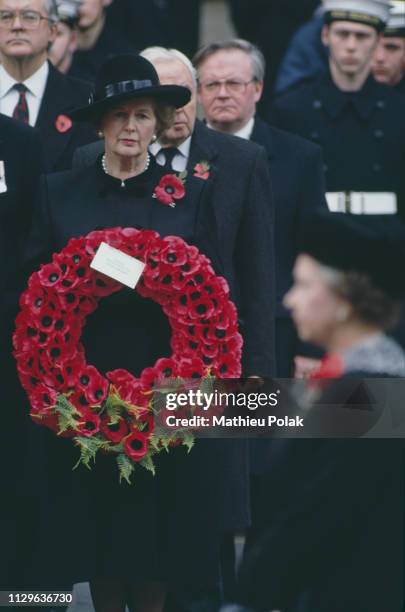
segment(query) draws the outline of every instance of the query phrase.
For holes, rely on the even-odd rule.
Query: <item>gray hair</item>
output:
[[[401,307],[400,303],[389,296],[383,290],[376,286],[367,274],[359,272],[345,271],[338,270],[318,262],[320,269],[321,276],[327,285],[336,295],[345,300],[350,304],[355,314],[360,320],[378,327],[382,329],[389,329],[395,326],[400,318]]]
[[[239,50],[245,52],[250,57],[252,69],[252,77],[257,81],[262,82],[264,79],[266,65],[264,55],[257,46],[244,39],[235,39],[225,40],[227,41],[209,43],[198,50],[193,59],[193,63],[197,70],[202,63],[212,55],[221,50]]]
[[[187,56],[180,51],[176,49],[160,47],[161,46],[150,46],[141,51],[139,54],[152,63],[159,60],[168,62],[175,60],[182,62],[189,71],[191,75],[194,86],[198,85],[197,84],[197,76],[196,71],[193,65]]]
[[[48,15],[49,20],[53,23],[57,23],[60,19],[58,11],[58,7],[56,1],[57,0],[43,0],[43,4],[46,11]]]

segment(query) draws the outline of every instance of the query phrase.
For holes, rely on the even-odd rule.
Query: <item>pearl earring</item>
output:
[[[155,143],[157,140],[157,136],[158,135],[154,134],[151,140],[151,143]]]
[[[104,134],[102,130],[99,130],[98,133],[98,135],[100,139],[104,137]]]

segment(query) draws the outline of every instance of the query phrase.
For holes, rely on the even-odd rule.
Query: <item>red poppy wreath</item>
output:
[[[193,441],[190,433],[165,433],[154,425],[153,388],[165,381],[212,377],[235,378],[240,377],[242,338],[238,332],[236,308],[229,298],[229,289],[225,280],[215,274],[208,259],[193,246],[174,236],[162,238],[154,231],[128,228],[116,228],[89,233],[86,237],[73,238],[61,252],[53,255],[51,263],[44,265],[30,277],[27,290],[22,294],[13,340],[19,378],[30,399],[32,420],[51,429],[60,436],[71,438],[80,449],[80,461],[89,468],[99,451],[115,455],[121,479],[130,480],[136,464],[154,472],[153,456],[173,445],[183,444],[191,448]],[[101,241],[145,263],[145,267],[136,289],[139,294],[160,304],[168,319],[172,332],[170,357],[158,359],[152,367],[145,368],[138,378],[123,369],[116,369],[103,375],[93,366],[86,363],[85,350],[79,339],[88,315],[95,311],[100,299],[118,291],[123,287],[120,283],[92,269],[90,265]]]

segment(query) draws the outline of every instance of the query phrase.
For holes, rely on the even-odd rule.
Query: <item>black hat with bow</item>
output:
[[[115,56],[107,60],[101,67],[95,82],[95,89],[89,100],[89,104],[70,113],[72,119],[80,121],[96,121],[110,108],[126,100],[149,97],[175,107],[179,108],[187,104],[191,96],[190,90],[186,87],[175,85],[161,85],[155,68],[148,60],[139,55],[126,54]]]

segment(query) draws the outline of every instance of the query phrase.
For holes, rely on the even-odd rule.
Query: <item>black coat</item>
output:
[[[404,211],[405,177],[404,169],[405,159],[405,99],[392,88],[376,83],[370,76],[361,91],[350,94],[340,91],[327,74],[301,85],[277,98],[271,116],[274,125],[300,135],[313,141],[322,147],[325,164],[326,187],[328,192],[340,191],[375,192],[392,192],[397,194],[400,213]]]
[[[90,84],[67,76],[59,72],[49,62],[49,74],[35,127],[39,129],[44,153],[45,166],[48,172],[70,169],[73,155],[76,148],[93,141],[95,137],[95,130],[89,123],[73,123],[71,127],[64,132],[57,129],[57,120],[59,116],[66,115],[75,108],[87,105],[92,88]]]
[[[0,284],[2,301],[5,296],[4,291],[9,290],[16,287],[16,280],[19,274],[23,248],[30,226],[35,196],[39,186],[39,177],[43,170],[42,155],[38,131],[0,114],[0,160],[4,161],[5,177],[8,190],[0,194]]]
[[[284,131],[275,128],[256,117],[250,140],[263,146],[267,152],[274,197],[275,211],[275,228],[276,300],[276,371],[278,377],[290,377],[292,370],[293,358],[296,353],[297,338],[294,326],[288,312],[282,305],[282,301],[292,282],[292,270],[297,254],[297,236],[303,217],[316,209],[326,209],[325,190],[322,153],[320,148],[303,139]]]
[[[402,611],[403,564],[403,442],[397,439],[363,439],[295,439],[273,440],[268,460],[272,468],[261,480],[261,519],[247,542],[245,559],[240,570],[238,599],[258,612],[275,609],[290,612],[377,612],[383,609],[398,612]],[[368,422],[376,400],[358,383],[358,379],[376,375],[363,371],[349,374],[336,381],[331,381],[319,401],[319,410],[327,410],[335,404],[347,411],[354,406],[363,412],[358,422]],[[355,388],[355,393],[342,408],[341,398],[347,398],[347,387]]]
[[[269,374],[273,365],[272,312],[273,291],[271,226],[268,201],[270,188],[266,158],[262,149],[250,143],[213,134],[202,126],[197,129],[190,159],[190,170],[186,185],[186,200],[182,205],[198,209],[193,241],[212,261],[216,271],[227,278],[244,322],[242,329],[245,339],[245,366],[250,373]],[[229,440],[211,440],[197,445],[187,461],[175,451],[159,468],[158,494],[164,496],[164,501],[159,502],[150,475],[140,476],[132,491],[116,485],[117,476],[114,465],[110,460],[103,466],[103,458],[86,487],[93,487],[92,478],[100,482],[95,494],[102,507],[108,507],[103,538],[98,541],[107,554],[99,557],[98,571],[120,571],[111,567],[121,543],[117,538],[112,523],[119,521],[120,511],[131,515],[139,489],[143,506],[138,503],[134,512],[150,525],[160,504],[160,514],[177,489],[174,505],[167,509],[166,522],[181,516],[181,538],[172,521],[168,534],[173,540],[174,558],[183,559],[182,573],[198,575],[198,568],[203,567],[204,581],[212,580],[218,569],[217,534],[245,527],[249,523],[247,448],[246,443]],[[137,206],[122,189],[112,193],[105,189],[105,177],[95,165],[48,176],[43,200],[35,222],[29,246],[29,259],[47,262],[52,251],[59,251],[72,236],[84,235],[97,227],[139,225]],[[127,367],[133,371],[152,364],[154,359],[169,353],[167,333],[160,309],[143,300],[134,305],[125,290],[103,302],[87,323],[84,340],[89,360],[112,360],[102,368]],[[68,508],[78,503],[80,496],[67,501],[66,491],[77,484],[65,485],[72,462],[72,445],[54,437],[47,442],[54,455],[54,498],[63,500],[56,514],[65,516]],[[150,206],[159,207],[150,224],[143,222],[143,227],[152,227],[164,235],[176,233],[175,215],[180,211],[180,204],[173,210],[150,200]],[[210,160],[210,177],[206,180],[192,176],[192,168],[202,160]],[[229,173],[221,173],[218,166],[223,158],[228,161]],[[111,337],[110,329],[113,321],[119,331]],[[137,334],[147,332],[147,339],[139,340]],[[144,321],[142,326],[133,325],[134,320]],[[151,541],[150,551],[157,550]],[[146,537],[149,530],[145,529],[142,536]],[[188,566],[183,563],[190,556]],[[65,560],[70,557],[65,550]]]
[[[33,436],[34,426],[28,417],[27,403],[17,378],[14,360],[12,356],[11,334],[22,281],[21,275],[22,255],[31,224],[34,202],[39,186],[39,177],[43,170],[42,155],[39,136],[37,130],[0,114],[0,159],[4,163],[5,179],[7,191],[0,193],[0,380],[3,406],[0,440],[0,457],[1,469],[0,484],[3,494],[0,515],[2,550],[0,565],[0,589],[16,588],[18,583],[23,584],[24,566],[32,548],[32,539],[36,531],[31,527],[39,518],[38,496],[43,490],[43,482],[39,482],[35,491],[30,485],[25,466],[34,461],[36,466],[42,451],[40,445],[36,447]],[[24,511],[30,507],[29,517]]]

